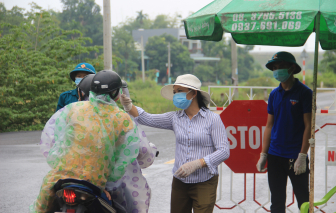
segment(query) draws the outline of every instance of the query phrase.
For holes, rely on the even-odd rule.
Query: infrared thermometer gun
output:
[[[126,81],[122,80],[122,89],[121,87],[122,91],[123,95],[124,94],[128,97],[130,97],[129,90],[128,90]]]

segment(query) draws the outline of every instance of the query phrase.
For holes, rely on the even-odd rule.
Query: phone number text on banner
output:
[[[313,20],[315,15],[314,12],[290,11],[292,12],[260,12],[246,13],[224,14],[222,15],[222,19],[223,27],[230,32],[242,33],[247,32],[264,32],[285,31],[289,32],[298,31],[302,31],[306,29]]]

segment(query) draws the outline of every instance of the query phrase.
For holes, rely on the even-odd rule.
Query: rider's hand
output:
[[[154,144],[150,142],[149,141],[149,145],[152,149],[154,149],[152,148],[156,149],[158,148],[154,145],[156,144]]]
[[[123,93],[120,97],[120,101],[123,106],[125,111],[127,112],[131,110],[133,105],[132,104],[132,100],[124,94]]]
[[[256,166],[258,171],[260,172],[264,172],[268,169],[266,168],[265,167],[265,166],[267,158],[267,154],[265,153],[260,153],[260,157],[258,162]]]
[[[181,178],[185,178],[198,169],[201,169],[202,167],[201,161],[198,159],[193,161],[183,164],[177,171],[176,171],[174,175]]]
[[[106,190],[104,188],[104,192],[109,200],[111,200],[111,198],[110,193]]]
[[[298,157],[294,164],[294,169],[295,175],[299,175],[306,172],[306,162],[307,154],[301,153],[299,153]]]

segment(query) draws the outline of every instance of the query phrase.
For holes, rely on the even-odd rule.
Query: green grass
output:
[[[137,80],[133,82],[128,82],[128,86],[133,104],[142,108],[147,112],[155,114],[178,110],[180,110],[173,105],[173,102],[162,97],[160,91],[163,86],[157,85],[155,81],[147,80],[144,84],[141,80]],[[226,107],[228,104],[228,98],[225,94],[229,95],[229,89],[225,88],[212,88],[210,92],[212,101],[218,106],[223,106],[226,101]],[[257,90],[253,90],[254,100],[268,100],[268,94],[272,91],[267,89],[267,97],[264,96],[264,90],[259,89]],[[250,95],[250,89],[239,89],[239,94],[238,98],[234,97],[234,100],[249,100],[249,98],[246,94]],[[271,81],[268,86],[278,86],[278,83]],[[208,86],[202,86],[201,90],[208,92]],[[248,82],[245,82],[240,85],[243,86],[248,86]],[[224,95],[224,100],[222,100],[221,96],[222,92]],[[215,106],[212,102],[209,106]],[[265,80],[263,79],[256,79],[259,80]]]
[[[160,92],[162,87],[161,85],[157,85],[155,81],[147,80],[144,84],[141,80],[137,80],[133,82],[128,82],[128,86],[130,93],[131,98],[133,101],[134,105],[138,106],[142,108],[147,112],[155,114],[168,112],[171,111],[180,110],[174,106],[172,101],[166,99],[162,97]]]

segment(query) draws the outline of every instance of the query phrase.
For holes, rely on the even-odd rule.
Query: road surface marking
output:
[[[175,160],[176,159],[172,159],[172,160],[166,162],[163,164],[174,164]]]

